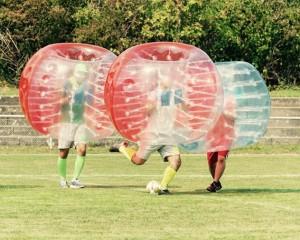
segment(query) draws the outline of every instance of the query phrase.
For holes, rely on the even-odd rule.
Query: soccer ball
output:
[[[146,189],[150,194],[154,194],[158,192],[159,191],[159,187],[160,185],[157,181],[153,180],[151,181],[147,184]]]

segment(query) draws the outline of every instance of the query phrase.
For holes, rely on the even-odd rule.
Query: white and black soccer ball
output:
[[[159,191],[159,187],[160,185],[157,181],[153,180],[151,181],[147,184],[146,189],[150,194],[154,194],[158,192]]]

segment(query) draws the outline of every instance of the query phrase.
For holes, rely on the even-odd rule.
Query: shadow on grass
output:
[[[252,193],[271,193],[269,194],[278,193],[298,193],[300,192],[300,188],[298,189],[292,189],[288,188],[284,189],[268,188],[243,188],[239,189],[225,189],[221,191],[220,192],[220,193],[225,194],[233,194],[231,193],[238,194],[242,194],[247,193],[245,194]]]
[[[204,189],[198,189],[193,191],[179,192],[174,192],[174,195],[185,195],[183,194],[190,195],[210,194],[213,195],[224,195],[231,194],[229,195],[235,194],[233,195],[244,194],[256,194],[260,193],[267,194],[289,193],[300,193],[300,189],[288,189],[290,188],[285,189],[265,188],[239,188],[235,189],[224,189],[216,193],[212,193],[207,191]]]
[[[13,189],[27,189],[38,188],[42,188],[42,186],[36,185],[0,185],[0,190]]]
[[[145,189],[146,187],[146,185],[138,185],[130,184],[128,185],[85,185],[85,188],[98,188],[107,189],[122,188],[120,189],[125,188],[138,188]],[[172,189],[181,188],[178,186],[172,186]]]
[[[105,189],[105,188],[109,189],[118,188],[145,188],[145,186],[143,185],[85,185],[85,188],[100,188]]]

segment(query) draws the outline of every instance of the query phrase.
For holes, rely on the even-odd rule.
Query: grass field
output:
[[[56,169],[56,156],[54,152],[35,154],[15,151],[8,154],[4,153],[0,154],[0,239],[99,239],[199,239],[246,240],[259,239],[299,239],[300,233],[300,173],[299,154],[241,154],[233,153],[228,160],[227,170],[222,182],[223,190],[218,193],[209,193],[204,190],[210,182],[204,155],[183,155],[183,166],[169,189],[174,193],[169,196],[150,195],[145,190],[145,186],[149,180],[159,180],[166,164],[161,161],[158,155],[154,155],[144,166],[134,166],[119,154],[102,153],[89,155],[81,179],[88,187],[80,190],[58,188]],[[74,155],[70,155],[68,164],[70,176],[72,174]]]

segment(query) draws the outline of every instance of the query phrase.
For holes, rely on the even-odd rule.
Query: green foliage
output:
[[[270,94],[271,97],[300,97],[300,86],[295,86],[283,85],[285,86],[276,87],[278,88],[271,89]]]
[[[72,23],[70,19],[70,13],[61,6],[46,0],[31,0],[21,1],[7,0],[1,5],[0,14],[0,45],[1,49],[0,56],[0,73],[8,81],[12,81],[17,84],[17,79],[24,64],[35,51],[46,45],[57,42],[71,41]]]
[[[124,3],[117,1],[115,2],[107,0],[108,1],[91,1],[85,7],[79,8],[77,12],[73,16],[76,27],[74,30],[74,41],[79,42],[86,42],[99,45],[119,54],[126,49],[141,42],[140,36],[139,38],[145,15],[145,4],[143,0],[131,1],[127,1]]]
[[[43,46],[56,42],[82,42],[99,45],[119,54],[129,47],[146,42],[157,41],[176,41],[191,44],[201,48],[215,61],[244,60],[256,66],[263,76],[269,86],[300,85],[300,68],[300,1],[275,0],[271,1],[253,0],[103,0],[66,0],[27,0],[23,1],[11,0],[3,0],[0,4],[0,74],[6,79],[16,79],[24,64],[33,53]]]
[[[141,37],[147,41],[177,41],[181,39],[179,39],[180,25],[180,9],[174,1],[170,0],[164,1],[151,1],[147,4],[146,9],[146,18],[145,18],[141,33]]]

